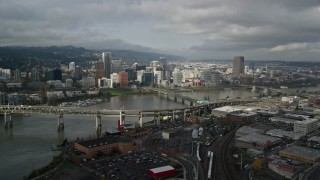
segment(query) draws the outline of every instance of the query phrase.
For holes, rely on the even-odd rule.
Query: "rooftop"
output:
[[[264,133],[264,131],[260,129],[253,128],[248,126],[244,126],[240,128],[239,128],[236,133],[240,133],[245,134],[254,133],[252,132],[257,133]]]
[[[312,137],[311,137],[307,140],[310,141],[314,141],[320,143],[320,136],[314,136]]]
[[[216,111],[220,111],[230,113],[231,112],[240,111],[241,109],[231,106],[225,106],[217,108],[213,109]]]
[[[172,168],[174,167],[167,165],[169,166],[164,166],[156,168],[155,168],[149,170],[152,171],[154,173],[158,173],[171,170],[174,170],[176,168]]]
[[[302,147],[294,145],[291,146],[283,150],[280,151],[282,151],[290,153],[299,155],[304,156],[311,159],[316,159],[320,158],[320,151],[318,150],[313,149],[309,148]]]
[[[307,124],[315,122],[318,122],[318,119],[305,119],[307,120],[300,121],[296,121],[295,124]]]
[[[281,140],[279,139],[281,138],[272,137],[264,135],[263,135],[256,133],[250,133],[250,134],[237,138],[238,141],[246,142],[255,143],[259,145],[264,145],[268,143],[276,143]]]
[[[269,130],[269,131],[265,133],[271,135],[271,136],[284,137],[288,137],[292,139],[297,140],[303,137],[305,135],[301,133],[297,133],[292,131],[287,131],[280,129],[271,129],[273,130]]]
[[[113,137],[110,136],[106,137],[100,138],[88,140],[77,142],[79,144],[83,146],[88,148],[92,148],[105,145],[110,144],[116,143],[120,141],[121,142],[129,142],[128,138],[126,137],[121,136],[119,137]]]

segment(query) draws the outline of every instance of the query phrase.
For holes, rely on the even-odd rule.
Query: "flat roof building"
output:
[[[249,134],[235,139],[235,147],[247,149],[251,148],[253,149],[260,150],[264,150],[265,148],[273,146],[279,143],[281,140],[280,138],[272,137],[255,133],[251,133]]]
[[[320,161],[320,151],[314,149],[302,147],[294,145],[291,146],[283,150],[281,150],[279,151],[279,155],[285,157],[292,159],[293,159],[308,163],[312,163],[313,164]]]
[[[316,119],[309,119],[302,121],[298,121],[294,122],[294,132],[301,133],[305,135],[316,130],[318,126],[318,120]]]
[[[149,170],[149,176],[153,177],[154,179],[158,179],[162,177],[171,176],[175,174],[176,173],[175,168],[172,168],[174,167],[167,165],[169,166],[164,166],[156,168],[150,169]]]
[[[129,151],[133,151],[136,147],[135,143],[133,142],[131,138],[123,136],[113,137],[109,136],[107,137],[99,138],[77,142],[74,143],[74,150],[78,152],[80,152],[81,156],[77,155],[72,155],[72,159],[76,161],[76,162],[80,162],[81,159],[89,159],[93,158],[99,154],[100,153],[109,153],[113,151],[113,150],[117,150],[122,153],[125,153]]]
[[[248,126],[243,126],[237,130],[235,134],[236,138],[244,136],[249,134],[252,133],[264,134],[264,131],[260,129],[253,128]]]
[[[286,137],[290,139],[297,140],[298,140],[305,136],[305,135],[301,133],[297,133],[292,131],[287,131],[280,129],[273,129],[268,131],[267,130],[266,134],[271,136],[280,137],[278,138]]]

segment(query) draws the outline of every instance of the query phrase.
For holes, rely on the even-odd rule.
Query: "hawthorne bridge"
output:
[[[153,117],[155,123],[159,122],[161,116],[172,116],[171,120],[174,121],[177,116],[183,117],[185,121],[186,115],[192,114],[194,115],[203,111],[207,111],[213,108],[229,105],[243,105],[249,103],[255,102],[258,100],[217,100],[213,101],[209,101],[205,103],[197,103],[193,101],[192,106],[183,108],[160,109],[146,110],[130,110],[120,109],[116,110],[108,109],[92,109],[85,107],[72,107],[50,106],[28,106],[22,105],[18,106],[12,105],[0,105],[0,114],[3,114],[4,118],[4,128],[11,128],[13,125],[13,120],[10,114],[28,114],[35,113],[54,114],[58,116],[57,120],[58,124],[57,128],[59,132],[64,130],[64,122],[63,115],[68,115],[95,116],[96,124],[95,128],[98,134],[101,134],[101,126],[102,128],[101,118],[102,116],[113,117],[118,117],[121,125],[125,125],[125,117],[136,117],[139,122],[141,128],[143,125],[143,117]],[[187,100],[191,102],[191,99],[185,99]]]

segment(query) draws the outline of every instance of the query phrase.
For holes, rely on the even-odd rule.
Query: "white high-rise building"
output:
[[[173,74],[173,83],[176,84],[181,84],[183,81],[183,73],[180,71],[174,71]]]
[[[161,83],[163,79],[163,71],[158,70],[160,71],[156,70],[158,71],[154,71],[154,83],[157,84],[161,84]]]
[[[102,78],[98,80],[98,87],[101,88],[113,88],[113,83],[112,79]]]
[[[142,78],[145,71],[143,70],[139,70],[141,71],[137,71],[137,82],[138,80],[141,84],[142,82]]]
[[[109,79],[112,79],[112,81],[114,84],[118,84],[119,82],[119,75],[116,73],[112,73],[110,76],[112,77]]]
[[[212,77],[212,73],[211,69],[205,69],[201,71],[201,79],[206,83],[211,83]]]
[[[75,63],[76,62],[70,62],[69,65],[69,70],[75,70],[75,66],[76,68]]]

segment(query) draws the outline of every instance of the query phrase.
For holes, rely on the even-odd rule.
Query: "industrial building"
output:
[[[288,124],[294,124],[294,122],[298,121],[294,119],[285,118],[277,117],[272,117],[268,119],[272,122],[280,122]]]
[[[231,113],[226,115],[227,120],[229,120],[235,122],[242,122],[253,121],[257,119],[257,113],[251,112],[247,112],[245,113]]]
[[[267,130],[266,134],[272,136],[278,137],[280,138],[284,137],[295,140],[298,140],[305,136],[305,135],[301,133],[297,133],[292,131],[287,131],[280,129],[272,129],[268,131]]]
[[[279,155],[285,157],[297,160],[308,163],[312,163],[313,164],[320,161],[320,151],[314,149],[302,147],[294,145],[291,146],[283,150],[281,150],[279,151]]]
[[[298,121],[294,122],[294,132],[301,133],[305,135],[316,130],[318,126],[318,120],[316,119],[309,119],[302,121]]]
[[[251,133],[249,134],[235,139],[235,147],[247,149],[251,148],[254,149],[259,150],[263,150],[268,147],[271,147],[279,143],[280,143],[281,139],[280,138],[272,137],[255,133]]]
[[[235,137],[238,138],[249,134],[252,133],[264,134],[264,131],[260,129],[253,128],[248,126],[243,126],[237,130],[235,134]]]
[[[240,113],[241,111],[241,109],[230,106],[224,106],[222,107],[216,108],[212,110],[212,114],[217,117],[225,117],[228,115],[226,114],[233,113]]]
[[[175,168],[172,168],[174,167],[167,165],[169,166],[164,166],[156,168],[150,169],[149,172],[149,176],[155,179],[159,179],[160,178],[174,175],[176,172]]]
[[[74,144],[74,150],[71,156],[72,158],[75,162],[79,162],[83,159],[90,159],[96,157],[99,153],[106,154],[104,153],[109,153],[115,150],[116,150],[122,153],[127,153],[128,151],[132,151],[136,149],[136,145],[135,144],[132,140],[131,138],[123,136],[114,137],[108,136],[110,137],[106,137],[88,140],[76,142]]]

